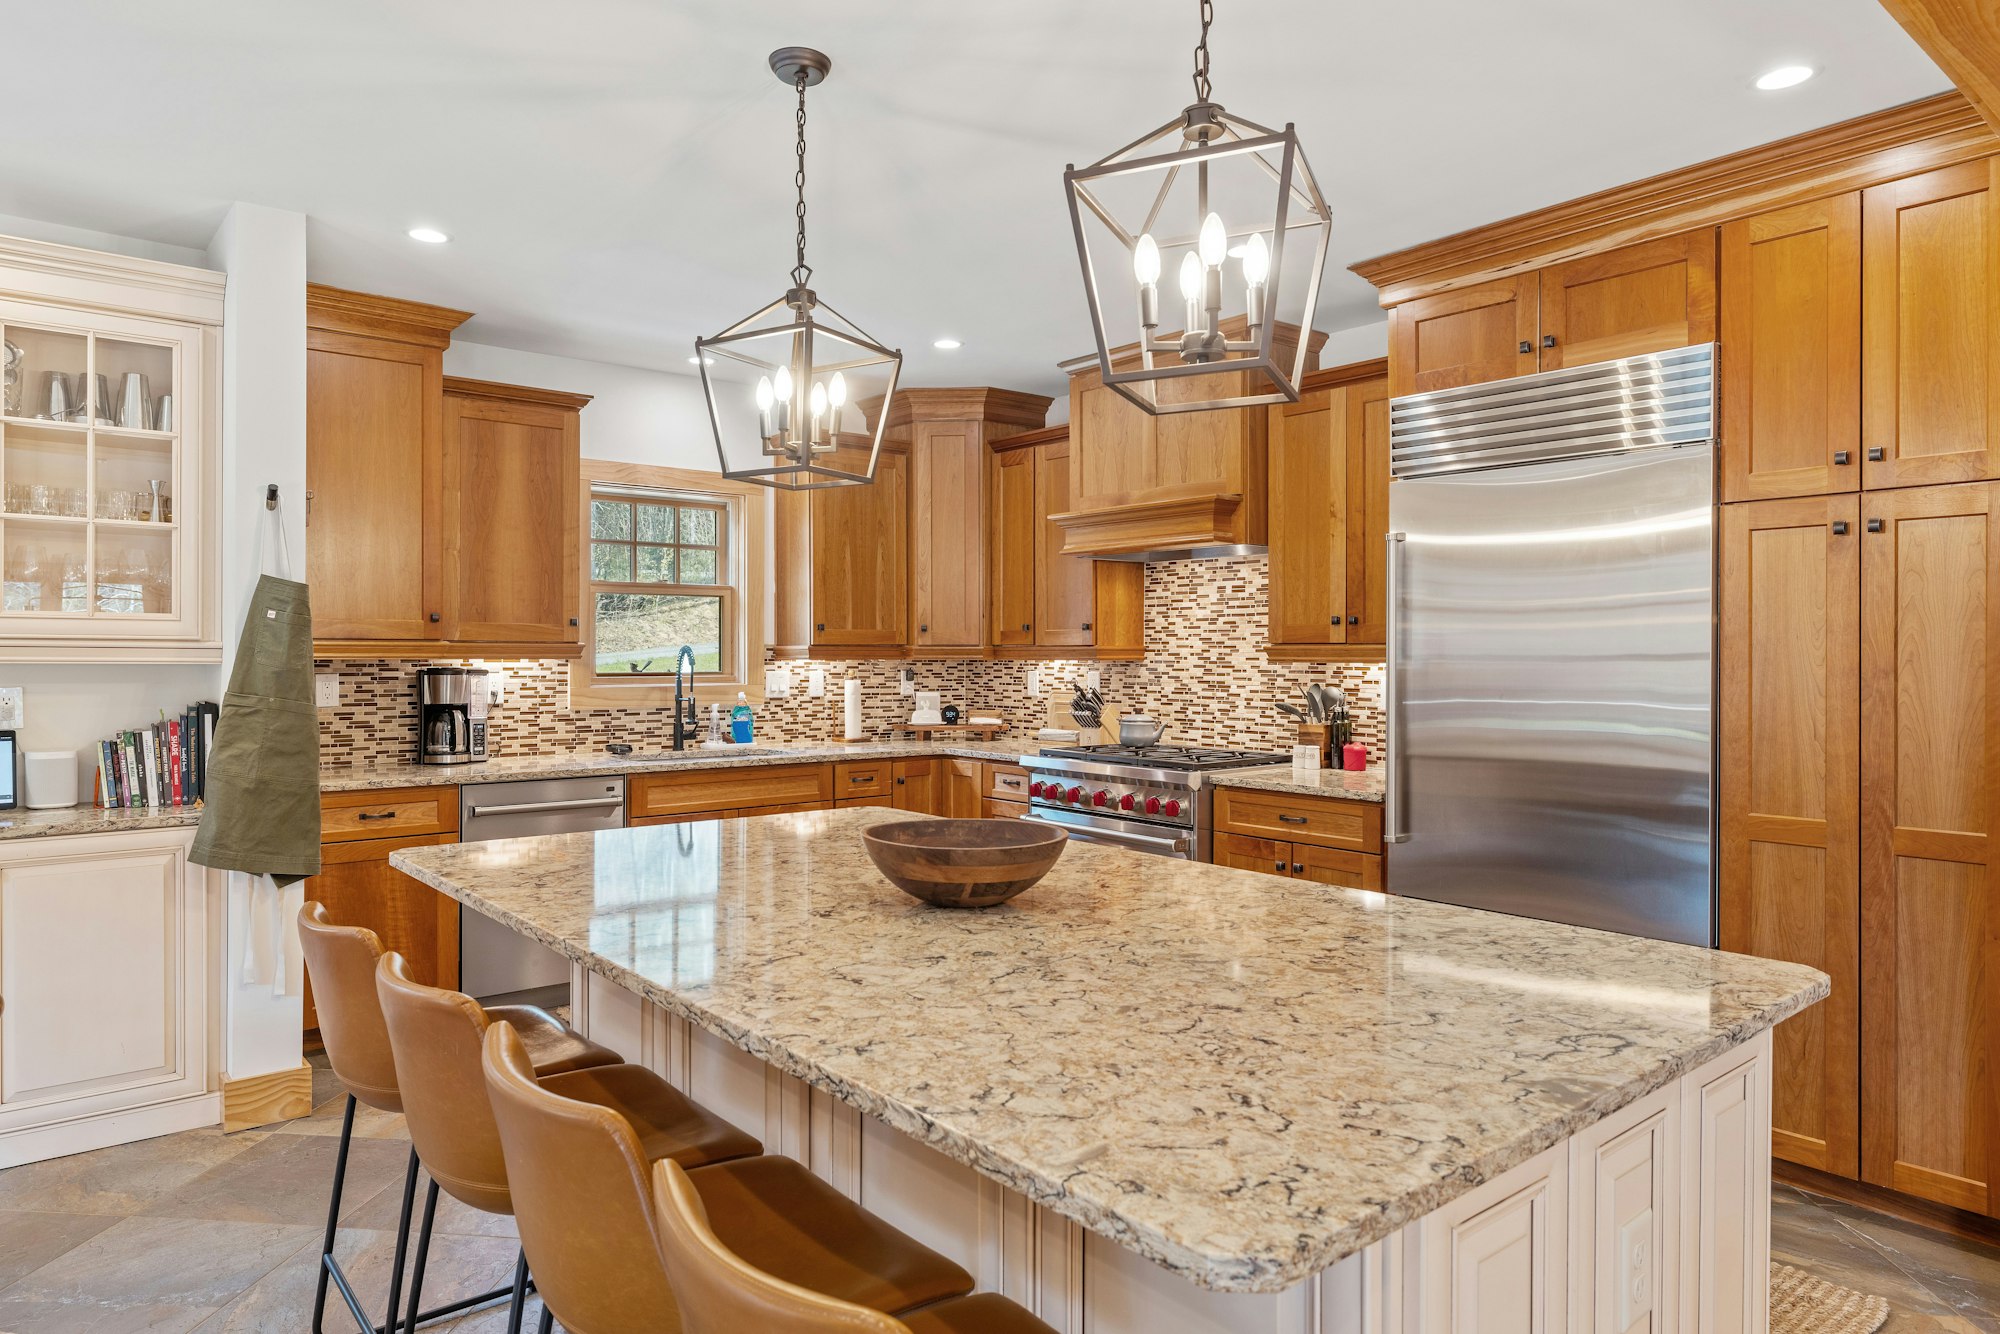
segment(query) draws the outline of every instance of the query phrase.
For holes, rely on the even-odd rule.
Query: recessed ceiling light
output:
[[[448,235],[442,231],[435,228],[418,226],[409,229],[407,234],[411,239],[428,244],[441,244],[446,242],[450,239]]]
[[[1755,80],[1755,88],[1766,91],[1774,91],[1794,87],[1812,78],[1816,71],[1809,66],[1799,65],[1786,65],[1769,70]]]
[[[935,340],[933,344],[934,348],[941,350],[958,350],[962,345],[961,340],[946,337]]]
[[[714,365],[716,360],[712,357],[700,357],[691,355],[687,359],[688,363],[692,365],[698,365],[703,364]]]

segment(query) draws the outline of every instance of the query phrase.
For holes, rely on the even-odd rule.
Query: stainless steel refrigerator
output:
[[[1386,691],[1389,873],[1396,894],[1706,946],[1716,941],[1713,859],[1713,345],[1703,346],[1395,399],[1392,403]]]

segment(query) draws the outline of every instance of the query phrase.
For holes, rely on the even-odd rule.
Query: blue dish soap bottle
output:
[[[737,703],[732,710],[730,722],[731,728],[731,740],[737,744],[749,744],[753,737],[753,714],[748,704],[746,692],[739,691]]]

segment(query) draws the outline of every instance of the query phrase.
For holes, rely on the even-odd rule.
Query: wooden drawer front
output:
[[[1215,831],[1297,841],[1379,855],[1381,851],[1381,807],[1376,804],[1227,787],[1216,789]]]
[[[733,809],[722,809],[711,811],[698,811],[669,815],[637,817],[628,820],[628,827],[644,827],[687,823],[734,818],[743,813]]]
[[[887,790],[877,793],[865,794],[837,801],[834,805],[840,809],[860,807],[874,807],[893,808],[895,804],[892,790]]]
[[[1227,833],[1216,833],[1213,838],[1211,860],[1215,865],[1279,875],[1288,875],[1293,849],[1289,842]]]
[[[322,843],[330,843],[361,839],[396,838],[458,831],[459,793],[455,786],[434,787],[324,794],[322,798]]]
[[[830,766],[817,764],[714,769],[632,775],[627,781],[627,814],[630,824],[649,816],[703,812],[710,813],[756,807],[824,802],[831,798]]]
[[[879,793],[887,797],[893,785],[893,761],[873,762],[841,762],[833,766],[833,796],[836,801],[842,802]]]
[[[813,812],[833,809],[833,804],[827,800],[803,803],[784,804],[741,809],[731,812],[733,816],[743,818],[769,815]]]
[[[1378,891],[1384,890],[1383,858],[1375,855],[1319,847],[1297,842],[1292,849],[1291,874],[1295,878],[1327,885]]]
[[[982,814],[984,818],[1025,818],[1029,808],[1027,803],[989,797],[984,800]]]
[[[994,800],[1009,802],[1026,802],[1028,798],[1029,777],[1027,771],[1019,766],[993,763],[985,763],[985,789],[987,796]]]

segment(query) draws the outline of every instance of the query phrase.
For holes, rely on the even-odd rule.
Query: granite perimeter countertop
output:
[[[202,810],[198,807],[184,807],[103,809],[93,806],[76,806],[52,809],[0,811],[0,842],[18,839],[123,832],[192,827],[199,824]]]
[[[1220,771],[1203,777],[1210,786],[1268,790],[1380,804],[1384,802],[1385,782],[1384,770],[1378,765],[1357,771],[1330,769],[1300,771],[1286,765]]]
[[[871,867],[858,834],[896,812],[853,809],[397,851],[390,864],[753,1054],[1208,1289],[1276,1292],[1360,1249],[1826,996],[1828,977],[1801,966],[1351,890],[1313,890],[1264,875],[1074,843],[1043,882],[1004,907],[970,913],[930,908],[898,892]]]

